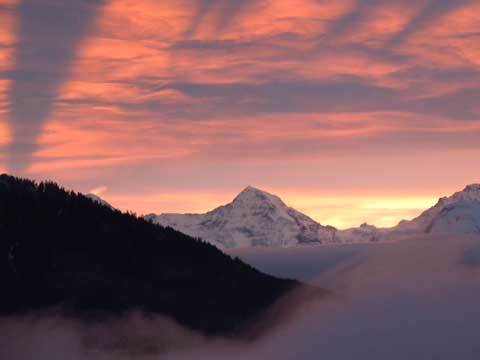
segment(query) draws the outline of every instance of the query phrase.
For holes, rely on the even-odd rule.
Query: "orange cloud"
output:
[[[403,217],[411,217],[445,187],[453,190],[478,176],[472,163],[477,156],[480,110],[476,101],[479,89],[478,4],[472,1],[459,8],[443,1],[444,8],[425,15],[429,2],[375,1],[276,0],[203,2],[191,1],[117,0],[98,8],[94,23],[76,48],[74,62],[62,81],[28,174],[35,177],[48,176],[88,191],[100,184],[108,188],[108,200],[118,207],[139,211],[205,211],[228,201],[244,184],[263,185],[322,222],[344,227],[366,221],[389,226]],[[0,74],[0,147],[10,142],[9,130],[4,119],[8,109],[8,93],[13,77],[16,11],[0,12]],[[406,205],[398,193],[403,187],[416,193]],[[118,175],[126,172],[142,174],[133,181]],[[147,190],[132,194],[139,181]],[[429,21],[412,26],[422,14]],[[0,0],[0,5],[14,6],[16,2]],[[451,177],[444,177],[444,167],[451,169]],[[339,193],[340,188],[348,189],[350,193]],[[288,188],[293,182],[298,188]]]
[[[419,9],[419,4],[406,7],[403,3],[388,2],[381,3],[371,9],[366,19],[359,24],[358,28],[348,34],[348,40],[368,44],[377,48],[381,48],[386,41],[395,34],[402,30]]]
[[[62,120],[49,122],[39,142],[40,150],[35,153],[36,162],[29,169],[29,173],[38,173],[56,171],[60,171],[64,169],[83,168],[95,166],[101,166],[105,167],[155,159],[172,159],[186,156],[191,152],[190,148],[184,144],[180,145],[168,134],[162,135],[157,122],[133,122],[114,120],[97,120],[67,123]]]
[[[0,41],[0,73],[9,71],[12,69],[14,62],[14,46],[16,39],[16,34],[15,30],[16,26],[16,21],[13,10],[17,2],[16,0],[0,0],[0,6],[10,10],[8,11],[0,11]],[[8,123],[8,115],[9,107],[8,94],[11,84],[10,78],[0,78],[0,148],[4,149],[11,143],[11,136],[10,127]],[[3,149],[0,159],[0,172],[5,172],[6,170],[4,163],[6,159],[5,156],[5,152]]]
[[[249,12],[239,17],[235,24],[228,29],[228,31],[221,35],[225,38],[261,36],[282,33],[292,33],[301,34],[309,36],[313,34],[321,34],[326,30],[328,21],[340,16],[349,10],[355,2],[354,0],[326,1],[302,0],[271,0],[262,2],[258,5],[251,8]]]

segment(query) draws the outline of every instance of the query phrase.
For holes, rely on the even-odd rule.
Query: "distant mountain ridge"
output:
[[[422,213],[419,217],[409,221],[403,220],[397,226],[390,228],[378,228],[372,225],[364,224],[358,227],[344,230],[339,230],[332,226],[320,224],[306,215],[288,206],[277,196],[253,187],[249,186],[239,193],[232,202],[203,214],[152,214],[145,216],[146,219],[160,225],[174,228],[191,236],[200,238],[222,248],[262,246],[272,247],[291,246],[310,244],[343,244],[388,241],[395,240],[399,235],[432,234],[480,234],[480,184],[473,184],[449,197],[442,197],[436,205]]]

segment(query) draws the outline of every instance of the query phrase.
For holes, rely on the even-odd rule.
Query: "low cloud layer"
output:
[[[354,356],[371,359],[450,359],[454,358],[475,359],[479,349],[476,329],[479,319],[477,301],[480,290],[480,250],[478,239],[414,239],[392,244],[310,248],[236,251],[236,255],[272,273],[290,276],[294,275],[331,290],[333,295],[328,299],[317,302],[302,303],[295,301],[288,305],[297,309],[290,319],[255,341],[243,342],[217,338],[209,339],[182,328],[167,319],[135,313],[120,319],[96,323],[86,323],[46,314],[16,318],[4,318],[0,320],[0,356],[11,359],[71,359],[76,360],[145,359],[311,359],[326,358],[331,360],[350,359]]]

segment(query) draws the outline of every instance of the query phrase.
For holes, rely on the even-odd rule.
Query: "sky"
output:
[[[49,178],[77,191],[97,193],[119,209],[145,213],[206,211],[229,201],[248,184],[279,195],[285,202],[321,222],[343,228],[366,222],[382,226],[392,226],[402,218],[412,218],[441,197],[462,189],[466,184],[480,182],[480,100],[480,2],[471,0],[164,0],[0,0],[0,171],[40,180]]]

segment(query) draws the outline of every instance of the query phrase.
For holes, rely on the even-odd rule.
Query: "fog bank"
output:
[[[98,360],[129,359],[345,359],[478,359],[480,352],[477,331],[480,315],[478,304],[480,293],[480,240],[473,239],[423,239],[376,245],[235,251],[235,255],[271,274],[298,278],[331,290],[332,296],[321,301],[307,303],[298,302],[294,293],[288,306],[299,309],[293,317],[256,341],[244,342],[227,339],[209,339],[179,326],[167,319],[135,313],[120,319],[94,324],[90,324],[49,314],[0,319],[0,359],[73,359],[88,359]]]

